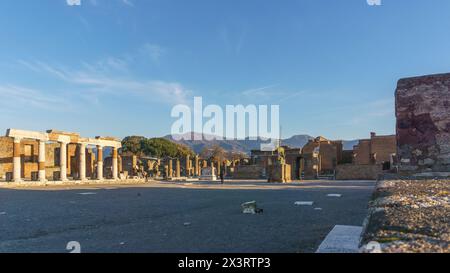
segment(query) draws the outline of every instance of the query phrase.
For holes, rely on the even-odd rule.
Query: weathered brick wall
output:
[[[46,146],[46,167],[50,167],[50,168],[54,167],[59,166],[59,159],[60,155],[59,152],[60,144],[58,143],[47,143]]]
[[[400,162],[400,170],[410,172],[424,172],[428,171],[441,172],[450,172],[450,73],[412,78],[402,79],[398,82],[396,93],[397,140],[398,152],[398,158]]]
[[[336,167],[336,179],[339,180],[376,180],[379,175],[383,173],[381,164],[371,165],[361,165],[347,164],[343,164]]]
[[[320,170],[323,172],[330,172],[334,170],[334,168],[337,164],[337,153],[338,155],[336,144],[332,143],[321,142],[320,147],[320,153],[319,151],[321,166]]]
[[[370,160],[370,140],[360,140],[358,145],[356,147],[355,145],[354,154],[354,161],[353,163],[357,165],[367,165],[371,163]]]
[[[395,154],[396,152],[397,146],[396,141],[396,137],[397,136],[394,135],[390,136],[376,136],[371,139],[371,152],[372,154],[376,154],[376,162],[377,164],[381,164],[384,162],[390,162],[391,160],[391,154]]]
[[[6,173],[12,173],[13,171],[13,158],[12,160],[13,154],[13,142],[12,138],[6,137],[0,137],[0,179],[6,179]]]

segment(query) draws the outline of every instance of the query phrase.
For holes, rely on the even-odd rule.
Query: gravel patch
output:
[[[369,214],[362,240],[363,245],[368,244],[370,242],[376,242],[380,244],[381,252],[393,253],[412,252],[429,252],[450,253],[450,180],[388,180],[379,182],[376,189],[372,200],[369,204]],[[365,249],[364,245],[361,249]]]

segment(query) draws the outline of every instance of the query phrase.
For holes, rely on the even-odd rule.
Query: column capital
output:
[[[19,143],[24,139],[21,137],[13,137],[13,142],[15,143]]]

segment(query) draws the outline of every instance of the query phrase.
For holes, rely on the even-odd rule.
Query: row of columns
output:
[[[164,168],[167,177],[171,178],[172,177],[180,177],[181,175],[180,159],[175,159],[175,169],[174,166],[173,159],[169,159],[167,163]],[[208,167],[208,160],[201,160],[197,155],[194,161],[193,176],[201,176],[201,170]],[[220,174],[222,167],[223,167],[221,161],[211,161],[210,164],[216,174]],[[192,164],[189,156],[186,156],[186,171],[189,172],[192,168]],[[235,162],[233,162],[233,166],[235,166]],[[191,172],[190,174],[186,176],[191,176]]]
[[[21,138],[14,138],[13,145],[13,180],[16,182],[22,182],[21,173]],[[46,142],[42,140],[38,140],[39,151],[38,160],[38,177],[39,181],[44,182],[46,181],[46,176],[45,165],[46,159],[45,144]],[[69,143],[64,142],[60,142],[60,181],[67,181],[67,146]],[[78,144],[80,148],[79,157],[79,180],[86,180],[86,152],[87,144],[83,143]],[[103,146],[97,145],[97,180],[103,180]],[[118,149],[113,146],[112,157],[112,171],[114,180],[118,179]]]

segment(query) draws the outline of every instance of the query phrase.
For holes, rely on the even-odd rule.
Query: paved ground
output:
[[[156,182],[143,186],[107,186],[59,187],[40,189],[0,189],[0,252],[68,252],[65,247],[69,241],[79,241],[83,252],[291,252],[314,252],[322,241],[335,225],[361,225],[367,213],[367,204],[373,190],[374,182],[362,181],[347,182],[329,181],[284,185],[263,183],[259,181],[237,181],[221,185],[206,183],[183,184]],[[264,210],[264,214],[252,215],[241,214],[240,203],[255,200]],[[314,206],[294,206],[295,201],[314,201]],[[342,197],[327,197],[333,193],[342,194]]]

